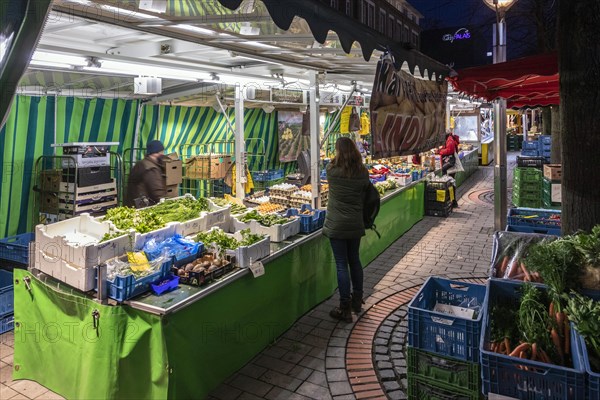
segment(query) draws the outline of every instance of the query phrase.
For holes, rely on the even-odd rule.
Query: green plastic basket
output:
[[[534,168],[521,168],[517,167],[514,171],[514,181],[527,182],[541,182],[543,175],[541,170]]]
[[[413,375],[426,381],[440,382],[458,390],[466,390],[478,393],[480,390],[480,367],[478,363],[463,361],[411,347],[407,347],[407,361],[408,373]]]
[[[422,378],[408,372],[408,398],[411,400],[478,400],[483,397],[479,390],[475,391],[471,391],[463,389],[459,389],[442,381],[435,381],[429,378]]]

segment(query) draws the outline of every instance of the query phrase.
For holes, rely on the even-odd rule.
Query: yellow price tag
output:
[[[436,190],[436,201],[439,202],[444,202],[446,199],[446,191],[444,190]]]
[[[452,201],[456,200],[455,199],[454,187],[452,185],[449,189],[450,195],[450,200]]]

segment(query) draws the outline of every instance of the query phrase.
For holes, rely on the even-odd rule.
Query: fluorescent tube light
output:
[[[216,35],[215,34],[215,32],[208,29],[197,27],[192,25],[182,24],[178,24],[174,27],[184,30],[202,34],[212,36]]]
[[[40,51],[35,51],[32,57],[32,61],[50,63],[57,63],[66,65],[83,66],[87,66],[87,61],[85,57],[69,55],[67,54],[52,53]]]

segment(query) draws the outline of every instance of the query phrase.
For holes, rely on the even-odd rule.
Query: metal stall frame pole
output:
[[[524,110],[522,116],[522,131],[523,141],[525,141],[527,140],[528,122],[528,111],[526,110]]]
[[[507,218],[507,175],[506,130],[506,99],[497,99],[494,104],[494,111],[495,115],[494,124],[494,156],[495,160],[494,175],[494,227],[496,231],[501,231],[505,229]],[[497,22],[495,25],[494,34],[493,59],[494,63],[506,62],[506,23],[503,16],[501,19],[497,8],[496,10]]]
[[[236,171],[236,198],[241,199],[245,198],[246,168],[245,144],[244,133],[245,118],[244,113],[244,102],[242,90],[242,86],[240,84],[236,84],[235,91],[235,147]]]
[[[310,84],[309,91],[310,128],[310,145],[311,167],[311,195],[312,199],[311,204],[314,209],[319,208],[321,204],[320,197],[320,130],[319,121],[320,117],[319,110],[319,93],[317,72],[312,69],[309,73],[309,80]]]
[[[136,148],[139,147],[138,141],[141,128],[141,121],[142,109],[143,105],[141,101],[138,103],[137,116],[134,135],[133,149],[131,155],[132,159],[130,165],[134,165],[134,164],[136,160],[137,153],[136,152]]]

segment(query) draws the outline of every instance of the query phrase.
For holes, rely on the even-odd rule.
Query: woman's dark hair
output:
[[[340,137],[336,142],[335,148],[337,153],[331,163],[332,165],[342,169],[342,175],[346,177],[353,177],[358,176],[367,169],[363,164],[361,155],[354,142],[348,137]]]

